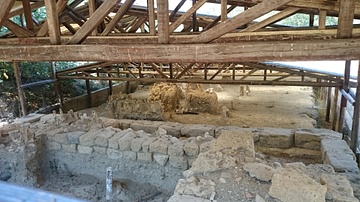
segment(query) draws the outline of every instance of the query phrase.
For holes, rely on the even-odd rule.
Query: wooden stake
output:
[[[19,67],[17,62],[13,62],[14,72],[16,80],[18,92],[19,99],[21,107],[22,116],[26,116],[27,114],[26,102],[23,90],[21,87],[21,75]]]

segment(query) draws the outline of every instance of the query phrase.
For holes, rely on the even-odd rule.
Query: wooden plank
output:
[[[320,10],[319,13],[319,20],[318,25],[319,23],[318,29],[320,30],[324,30],[326,27],[326,15],[327,15],[326,11],[322,10]]]
[[[50,44],[57,45],[61,44],[60,29],[59,25],[59,21],[56,3],[56,0],[45,0],[45,4],[47,17],[48,31],[49,29]]]
[[[0,46],[0,61],[104,61],[129,62],[161,62],[166,63],[175,62],[184,63],[201,62],[205,63],[209,62],[222,63],[228,62],[277,61],[290,61],[327,60],[356,60],[360,54],[360,39],[329,39],[327,40],[320,40],[304,41],[300,40],[294,41],[286,41],[252,42],[229,43],[225,44],[172,44],[136,45],[132,44],[126,45],[122,44],[118,45],[113,45],[109,44],[103,45],[60,45],[54,46],[46,45]]]
[[[97,28],[97,27],[104,19],[109,13],[113,7],[121,1],[122,0],[106,0],[108,1],[104,1],[101,5],[94,13],[75,34],[68,42],[68,44],[79,44],[83,42],[86,38],[93,30]]]
[[[149,29],[150,35],[156,35],[155,18],[155,17],[154,0],[147,0],[148,12]]]
[[[17,87],[19,99],[20,104],[21,108],[22,116],[26,116],[27,115],[27,111],[26,102],[23,90],[21,87],[21,75],[19,67],[17,62],[13,62],[14,73],[16,80]]]
[[[101,36],[106,36],[113,30],[115,26],[119,21],[125,14],[129,9],[131,6],[135,1],[136,0],[126,0],[124,4],[120,7],[115,15],[111,21],[107,25],[105,29],[102,33]],[[108,14],[110,10],[106,10],[106,14],[103,18]],[[114,0],[118,2],[120,1],[118,0]],[[100,9],[103,5],[101,5],[99,9]],[[102,3],[104,4],[106,2]]]
[[[188,42],[193,43],[193,42],[202,43],[206,43],[211,41],[222,36],[227,33],[232,31],[239,27],[240,27],[265,14],[273,10],[286,4],[292,0],[268,0],[254,6],[250,9],[246,10],[238,15],[219,24],[195,37]]]
[[[88,0],[89,14],[89,16],[93,15],[96,10],[97,6],[96,5],[96,0]],[[94,29],[91,34],[91,35],[96,36],[98,32],[97,29]]]
[[[7,19],[7,20],[4,21],[3,24],[5,26],[13,33],[18,37],[20,38],[31,37],[35,35],[34,33],[29,30],[25,29],[25,28],[20,26],[12,21]]]
[[[338,38],[349,38],[352,36],[353,22],[354,16],[355,0],[340,0],[340,7],[338,21]]]
[[[22,2],[24,10],[25,19],[26,21],[26,25],[27,29],[32,31],[34,30],[34,26],[32,18],[32,13],[30,5],[30,1],[28,0],[22,0]]]
[[[56,12],[50,14],[55,16],[51,17],[53,18],[58,18],[58,16],[64,9],[67,4],[68,0],[59,0],[56,4]],[[46,19],[37,33],[37,35],[35,36],[42,37],[43,37],[47,35],[49,28],[49,26],[48,19]]]
[[[170,34],[172,32],[179,26],[195,12],[205,3],[206,3],[207,0],[199,0],[189,9],[188,9],[186,13],[185,13],[180,17],[173,23],[170,26],[169,30]]]
[[[241,32],[250,32],[255,31],[262,28],[274,23],[275,23],[285,18],[290,16],[295,13],[299,10],[301,9],[297,8],[294,8],[290,7],[262,21],[252,25],[242,30]]]
[[[164,0],[160,1],[157,1],[158,15],[157,13],[158,21],[158,43],[165,44],[169,43],[169,13],[168,0]]]
[[[4,22],[9,18],[9,13],[15,2],[15,0],[1,0],[0,3],[0,27],[3,26]]]
[[[227,7],[228,5],[227,0],[221,0],[221,22],[223,22],[227,20],[227,16],[228,12],[227,11]]]

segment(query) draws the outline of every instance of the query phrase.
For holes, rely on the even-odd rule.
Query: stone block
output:
[[[108,139],[108,147],[111,148],[115,149],[119,149],[119,145],[118,140],[122,137],[127,133],[130,131],[133,131],[130,129],[126,129],[128,130],[125,130],[115,133],[112,137]]]
[[[68,143],[67,134],[68,133],[62,133],[58,134],[55,134],[54,141],[58,143],[66,144]]]
[[[183,149],[184,145],[181,143],[177,143],[175,144],[170,144],[168,147],[168,155],[173,156],[180,156],[184,155],[184,151]]]
[[[30,114],[28,115],[27,115],[23,117],[15,119],[14,124],[17,124],[21,125],[27,123],[32,123],[40,121],[41,117],[42,117],[46,114]]]
[[[178,168],[184,170],[188,169],[188,164],[187,157],[185,156],[170,156],[169,160],[169,164],[173,167]]]
[[[146,138],[148,137],[140,137],[138,138],[134,138],[131,142],[131,150],[135,152],[137,152],[141,151],[143,142],[148,139]]]
[[[131,124],[135,122],[134,120],[128,119],[120,119],[119,121],[118,119],[119,128],[123,130],[130,128]]]
[[[254,158],[255,158],[255,153],[253,136],[251,132],[235,131],[222,131],[221,135],[216,139],[212,148],[211,149],[215,151],[221,151],[225,149],[234,149],[234,148],[247,156]]]
[[[142,130],[148,133],[153,134],[154,134],[163,123],[164,122],[154,121],[146,121],[143,120],[139,121],[134,121],[130,126],[133,130],[138,131],[138,130]]]
[[[94,152],[94,153],[98,154],[105,155],[107,154],[106,149],[107,151],[107,148],[95,146],[93,146]]]
[[[68,144],[80,144],[79,137],[86,133],[82,131],[77,131],[75,132],[71,132],[67,133]]]
[[[198,156],[187,156],[188,162],[189,167],[192,167],[193,164],[197,157]]]
[[[197,156],[199,152],[199,145],[197,144],[193,141],[186,143],[185,144],[183,148],[186,154],[186,155],[191,156]]]
[[[181,128],[185,127],[183,126],[185,125],[178,123],[166,122],[160,127],[166,130],[168,135],[179,138],[181,135]]]
[[[99,132],[99,130],[95,129],[91,129],[90,131],[80,136],[79,140],[80,144],[80,145],[85,146],[94,146],[94,141],[96,137]]]
[[[76,153],[77,149],[77,145],[75,144],[62,144],[62,150],[66,151],[64,152],[72,153]]]
[[[122,152],[119,151],[119,150],[108,148],[107,150],[107,154],[108,158],[113,159],[118,159],[123,157]]]
[[[202,153],[210,150],[210,149],[214,143],[214,141],[208,141],[210,142],[206,142],[199,145],[200,153]]]
[[[149,154],[150,150],[150,144],[156,141],[157,139],[153,137],[150,137],[146,139],[142,144],[142,151],[144,152],[148,152]]]
[[[259,132],[260,139],[257,143],[258,145],[267,147],[280,148],[289,148],[293,146],[294,140],[294,134],[292,130],[291,129],[271,128],[262,128]]]
[[[218,138],[220,136],[223,131],[231,131],[252,132],[253,129],[247,128],[243,128],[235,126],[219,126],[215,128],[215,136],[213,137]]]
[[[136,161],[137,157],[137,153],[132,151],[123,151],[122,154],[123,152],[123,157],[129,160]]]
[[[78,145],[78,152],[82,154],[92,154],[94,149],[91,147],[86,146]]]
[[[298,147],[310,149],[315,150],[320,150],[321,146],[321,140],[325,138],[326,139],[341,139],[341,134],[330,130],[320,129],[314,130],[316,129],[303,129],[299,130],[295,130],[295,146]]]
[[[167,154],[168,148],[169,144],[170,146],[170,141],[169,141],[166,139],[157,139],[156,141],[151,143],[150,146],[150,152],[154,153]]]
[[[61,144],[56,142],[47,142],[46,145],[47,149],[52,150],[61,150]]]
[[[210,202],[213,200],[210,200],[198,197],[186,195],[175,195],[171,196],[167,202]]]
[[[335,172],[348,172],[357,173],[359,172],[359,168],[357,166],[356,160],[355,156],[352,151],[344,140],[324,139],[321,142],[322,163],[327,164],[328,164],[334,167]]]
[[[135,132],[134,131],[130,131],[127,133],[122,137],[118,139],[119,149],[122,151],[130,151],[131,149],[131,142],[136,136]]]
[[[210,136],[214,137],[215,135],[215,129],[216,127],[211,125],[195,124],[185,124],[181,129],[181,134],[182,136],[191,137],[195,137],[199,136],[204,137],[204,135],[207,131],[208,132]]]
[[[161,165],[161,166],[165,166],[168,161],[169,157],[169,155],[161,154],[154,154],[153,156],[155,161]]]
[[[358,202],[358,201],[354,196],[353,189],[350,183],[346,177],[337,175],[322,174],[320,178],[320,182],[321,184],[326,186],[327,188],[327,193],[333,201],[338,201],[338,202],[342,201],[351,202]]]
[[[100,132],[99,132],[94,141],[94,145],[102,147],[108,147],[108,142],[109,138],[111,138],[115,133],[115,131],[108,129],[106,129],[104,130]]]
[[[248,172],[251,177],[254,177],[259,180],[262,181],[268,182],[272,180],[271,179],[275,169],[265,164],[259,163],[246,163],[243,168],[246,172]]]
[[[137,160],[140,161],[148,162],[152,162],[152,153],[146,153],[138,152],[137,155]]]

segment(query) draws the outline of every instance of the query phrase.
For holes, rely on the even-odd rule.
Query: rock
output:
[[[132,140],[136,137],[136,133],[133,131],[129,131],[129,132],[125,134],[125,135],[118,139],[119,150],[120,149],[122,151],[130,151],[131,149],[131,144]]]
[[[137,155],[137,160],[140,161],[148,162],[152,162],[152,153],[146,153],[138,152]]]
[[[187,178],[186,180],[182,179],[179,180],[177,185],[176,186],[174,193],[176,195],[180,194],[181,195],[188,195],[198,197],[206,198],[210,198],[213,193],[214,191],[215,193],[215,184],[212,180],[202,179],[201,178],[192,176],[192,177]]]
[[[0,181],[8,181],[12,176],[11,172],[9,171],[0,171]]]
[[[186,143],[183,148],[186,154],[186,155],[191,156],[197,156],[199,152],[199,145],[192,141],[193,142]]]
[[[148,137],[138,137],[140,138],[136,138],[131,141],[131,150],[135,152],[137,152],[141,151],[142,145],[142,144],[146,139]]]
[[[154,154],[153,156],[155,161],[161,165],[161,166],[165,166],[165,165],[167,162],[169,158],[169,155],[159,154]]]
[[[215,130],[215,126],[199,124],[187,124],[182,127],[181,130],[181,134],[182,136],[191,137],[195,137],[199,136],[204,137],[204,136],[207,131],[209,135],[213,137],[214,137]]]
[[[86,133],[82,131],[77,131],[75,132],[71,132],[67,133],[68,144],[80,144],[79,137]]]
[[[92,147],[82,146],[83,145],[78,145],[78,152],[82,154],[92,154],[93,152],[93,148]]]
[[[357,166],[356,160],[354,155],[352,151],[344,140],[324,139],[321,142],[321,146],[322,160],[324,164],[328,164],[334,167],[335,172],[348,172],[357,173],[359,172],[359,168]]]
[[[211,202],[211,200],[209,200],[197,197],[185,195],[175,195],[171,196],[167,202]]]
[[[142,130],[148,133],[153,134],[154,134],[163,123],[164,122],[150,121],[145,121],[143,120],[139,121],[140,120],[133,122],[130,126],[133,130],[138,131],[138,130]]]
[[[243,169],[248,172],[251,177],[254,177],[259,180],[262,181],[268,182],[271,181],[272,176],[275,170],[275,169],[267,165],[260,163],[248,163],[244,165]]]
[[[168,155],[173,156],[180,156],[184,155],[184,151],[183,149],[184,145],[181,143],[177,143],[175,144],[170,144],[168,147]]]
[[[314,180],[305,174],[302,174],[291,168],[278,168],[272,177],[272,184],[270,187],[269,194],[273,197],[278,199],[284,202],[301,202],[305,201],[310,202],[325,202],[325,196],[327,188],[324,186],[318,183]]]
[[[99,130],[97,129],[90,129],[88,132],[80,136],[79,140],[80,144],[80,145],[85,146],[94,146],[94,141],[96,137],[99,132]]]
[[[156,141],[157,139],[153,137],[148,137],[142,144],[142,151],[145,152],[149,153],[150,151],[150,144]]]
[[[181,128],[185,127],[183,126],[185,125],[178,123],[166,122],[160,127],[166,130],[168,135],[172,135],[171,136],[179,138],[181,135]]]
[[[176,168],[182,169],[184,170],[188,168],[188,162],[186,156],[170,156],[169,161],[170,165]]]
[[[46,114],[30,114],[28,115],[27,115],[23,117],[15,119],[14,124],[17,124],[21,125],[27,123],[32,123],[40,121],[41,117],[42,117]]]
[[[220,182],[225,184],[226,182],[227,181],[223,178],[219,178],[219,180]]]
[[[255,197],[255,202],[265,202],[265,199],[259,195],[257,193]]]
[[[108,129],[100,132],[99,132],[94,141],[94,145],[102,147],[108,147],[108,142],[109,138],[111,138],[115,133],[116,132]]]
[[[129,160],[135,161],[137,158],[137,153],[132,151],[123,151],[122,154],[123,152],[123,157]]]
[[[160,137],[164,135],[167,135],[167,132],[164,128],[160,127],[156,130],[158,131],[155,131],[155,135]]]
[[[345,176],[322,174],[320,178],[320,180],[321,184],[326,186],[327,188],[327,192],[331,197],[332,201],[339,202],[357,202],[358,200],[354,197],[353,190],[353,189],[350,183]]]
[[[291,129],[271,128],[263,128],[259,131],[259,135],[260,139],[257,143],[258,145],[266,147],[283,148],[289,148],[293,146],[294,139],[294,135],[292,130]]]
[[[207,142],[206,142],[199,145],[200,152],[199,150],[200,154],[201,153],[209,151],[213,144],[215,140]]]
[[[118,150],[113,149],[109,148],[107,150],[107,154],[108,158],[113,159],[118,159],[122,157],[123,156],[121,152]]]
[[[314,133],[302,130],[299,130],[295,131],[295,146],[298,147],[310,149],[315,150],[320,150],[321,145],[321,141],[326,135]]]
[[[221,135],[216,139],[213,146],[211,150],[217,151],[221,151],[229,149],[232,149],[239,150],[241,154],[243,154],[250,157],[255,158],[255,154],[253,136],[251,132],[228,131],[222,131]]]
[[[94,153],[98,154],[105,155],[107,154],[106,150],[108,149],[103,147],[94,146],[93,149],[94,149]]]
[[[125,129],[127,130],[120,131],[116,133],[110,138],[109,137],[108,144],[109,142],[108,147],[114,149],[119,149],[119,145],[118,140],[126,134],[132,131],[132,129]]]
[[[159,139],[155,141],[150,144],[150,152],[163,154],[167,154],[168,148],[169,144],[170,146],[170,141],[169,141],[166,139],[160,138],[162,139]]]
[[[60,143],[52,142],[48,142],[47,141],[46,146],[49,150],[60,150],[61,148],[61,144]]]
[[[65,152],[72,153],[76,153],[77,149],[77,145],[73,144],[62,144],[62,148]]]

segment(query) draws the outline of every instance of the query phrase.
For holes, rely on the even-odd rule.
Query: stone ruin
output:
[[[114,183],[112,196],[114,200],[135,201],[200,201],[204,202],[219,201],[336,201],[357,201],[360,197],[360,175],[354,155],[339,133],[323,129],[298,129],[294,130],[274,128],[242,128],[231,126],[217,126],[197,124],[184,124],[154,121],[140,121],[121,119],[100,118],[94,113],[88,116],[71,112],[67,114],[36,115],[18,122],[17,130],[8,126],[8,131],[1,130],[1,134],[9,134],[9,139],[0,145],[0,174],[1,179],[14,183],[37,187],[41,187],[52,176],[63,178],[80,175],[92,176],[104,180],[106,167],[113,167]],[[104,190],[85,189],[86,194],[79,196],[75,185],[73,189],[66,190],[74,195],[93,201],[104,201]],[[153,187],[144,189],[129,190],[131,186],[122,184],[130,180],[139,184],[150,183]]]
[[[133,98],[131,94],[128,95],[123,93],[110,96],[107,109],[108,109],[111,117],[119,119],[151,120],[154,121],[165,121],[165,113],[203,113],[218,114],[218,102],[216,93],[204,91],[201,85],[197,84],[195,88],[190,85],[184,85],[186,86],[164,83],[156,83],[151,87],[149,96],[147,99],[137,98]]]

